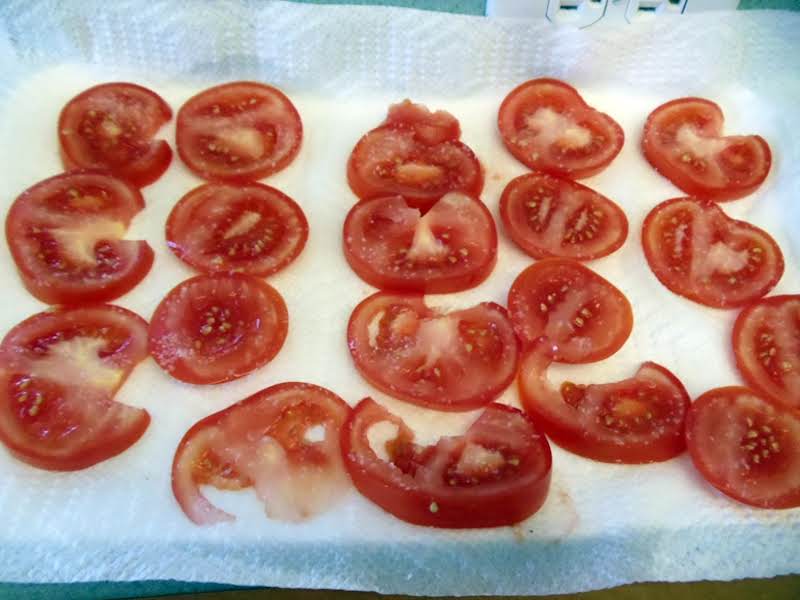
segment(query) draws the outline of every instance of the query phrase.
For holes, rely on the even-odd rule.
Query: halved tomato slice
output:
[[[685,417],[690,404],[690,399],[682,383],[667,369],[653,362],[644,362],[632,378],[612,383],[583,385],[565,381],[558,390],[553,388],[547,379],[547,369],[552,361],[548,348],[542,347],[530,351],[522,361],[519,378],[519,389],[523,405],[536,423],[555,443],[572,452],[598,461],[633,464],[665,461],[683,452],[685,448],[684,433]]]
[[[592,260],[612,253],[622,246],[628,234],[628,223],[625,214],[617,204],[592,189],[570,180],[540,173],[532,173],[517,177],[509,182],[503,191],[500,202],[500,212],[505,228],[514,242],[525,252],[535,258],[561,257],[579,260]]]
[[[139,283],[151,269],[154,253],[146,241],[131,241],[122,239],[132,219],[144,206],[142,195],[135,187],[105,173],[92,171],[74,171],[46,179],[23,192],[12,205],[6,219],[6,238],[24,285],[35,297],[49,304],[68,304],[107,301],[123,295]]]
[[[508,298],[509,313],[516,332],[527,348],[544,342],[553,353],[555,361],[570,363],[585,363],[601,360],[614,354],[629,337],[633,324],[633,316],[630,304],[624,294],[609,282],[581,264],[572,260],[554,258],[540,261],[523,270],[511,286]]]
[[[135,366],[147,356],[147,323],[136,314],[118,307],[106,305],[92,305],[73,309],[58,309],[36,314],[16,326],[5,336],[0,347],[0,439],[18,459],[39,468],[58,471],[83,469],[123,452],[142,436],[150,421],[147,411],[117,403],[114,396]]]
[[[342,431],[341,445],[346,467],[358,491],[384,510],[409,523],[442,528],[475,528],[511,525],[529,517],[541,507],[548,495],[551,473],[551,453],[547,440],[524,413],[508,406],[495,403],[489,404],[464,435],[457,437],[443,437],[434,445],[422,447],[414,443],[414,434],[401,419],[368,398],[356,406]],[[371,433],[380,429],[389,430],[390,436],[379,448],[370,442]]]
[[[234,82],[210,88],[190,98],[179,110],[176,125],[176,139],[179,156],[189,169],[202,178],[209,180],[239,183],[260,179],[286,168],[299,152],[302,140],[303,130],[300,116],[290,99],[276,88],[256,82]]]
[[[354,310],[348,326],[348,344],[356,367],[369,382],[386,393],[415,404],[450,411],[475,409],[492,401],[512,382],[517,370],[519,346],[505,309],[495,303],[483,303],[468,309],[444,313],[427,308],[421,295],[401,295],[379,292],[362,301]]]
[[[790,408],[800,409],[800,295],[782,295],[765,298],[745,308],[737,317],[733,331],[733,347],[738,369],[749,386],[777,402]]]
[[[390,107],[388,117],[382,125],[363,136],[352,151],[348,164],[348,182],[354,193],[361,199],[395,195],[402,195],[410,206],[426,210],[449,191],[459,191],[478,198],[483,187],[483,175],[480,163],[470,148],[459,141],[460,127],[455,117],[443,111],[432,113],[424,106],[406,101]]]
[[[156,362],[174,378],[190,383],[199,384],[223,383],[243,376],[273,359],[284,343],[288,329],[288,315],[285,303],[279,293],[261,279],[241,274],[202,275],[186,280],[169,292],[156,309],[151,320],[149,335],[149,349]]]
[[[529,80],[510,92],[500,106],[498,117],[498,127],[504,143],[510,152],[521,162],[532,169],[550,174],[580,179],[591,176],[605,169],[620,151],[624,143],[624,133],[621,127],[609,116],[587,105],[576,89],[561,81],[547,78]]]
[[[63,109],[60,115],[58,129],[63,161],[66,168],[102,169],[141,188],[157,180],[166,170],[171,162],[172,152],[166,141],[152,139],[161,127],[171,119],[172,111],[168,104],[154,92],[141,86],[130,83],[106,83],[86,90],[71,100]]]
[[[687,416],[686,441],[694,464],[706,480],[725,494],[743,503],[762,508],[790,508],[800,506],[800,417],[797,412],[773,403],[744,387],[724,387],[708,391],[693,402]]]
[[[497,249],[497,233],[490,213],[481,201],[458,192],[451,192],[439,199],[427,213],[422,216],[419,209],[410,207],[404,198],[397,196],[372,199],[358,203],[351,209],[344,223],[344,249],[346,259],[355,272],[366,282],[381,289],[426,293],[445,293],[459,291],[476,286],[487,278],[495,265]]]
[[[771,167],[771,151],[765,140],[759,136],[722,136],[724,118],[721,108],[711,101],[699,98],[681,98],[665,103],[654,110],[649,116],[645,125],[642,146],[646,158],[656,170],[685,192],[694,196],[720,201],[736,199],[750,194],[763,183]]]
[[[233,516],[210,503],[201,492],[199,485],[211,485],[219,489],[232,490],[254,487],[270,518],[294,522],[308,519],[330,508],[347,489],[349,484],[340,453],[340,430],[350,412],[349,406],[338,396],[326,389],[312,384],[291,382],[271,386],[221,411],[204,418],[189,429],[176,450],[172,468],[172,490],[184,513],[194,522],[201,525],[234,520]]]
[[[746,222],[729,218],[716,203],[690,198],[677,198],[660,203],[646,217],[642,230],[642,243],[646,257],[651,269],[661,283],[673,292],[701,304],[718,308],[742,306],[756,300],[770,291],[780,279],[785,268],[781,249],[768,233]]]
[[[168,246],[183,261],[200,271],[208,273],[225,272],[239,272],[262,277],[275,273],[288,265],[300,254],[308,238],[308,223],[302,210],[291,198],[274,188],[256,183],[236,185],[207,184],[190,191],[175,205],[167,221],[166,232]]]

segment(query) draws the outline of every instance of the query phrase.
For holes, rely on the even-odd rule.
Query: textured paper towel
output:
[[[415,594],[498,594],[570,592],[640,580],[729,579],[800,571],[800,511],[754,511],[724,498],[701,480],[685,456],[660,465],[629,467],[593,463],[555,448],[552,494],[539,514],[516,527],[472,532],[435,531],[398,522],[353,493],[329,513],[300,526],[268,521],[252,492],[208,495],[240,518],[236,523],[203,529],[191,525],[172,498],[168,478],[172,453],[183,432],[196,420],[275,382],[300,379],[329,387],[353,404],[369,393],[406,418],[427,439],[464,429],[473,415],[443,415],[406,406],[372,390],[352,369],[344,341],[345,322],[353,306],[372,290],[351,273],[339,251],[341,222],[353,199],[344,176],[345,159],[358,137],[381,120],[388,103],[407,97],[449,110],[461,120],[465,139],[487,167],[484,199],[496,216],[498,196],[507,181],[525,170],[506,153],[496,132],[495,115],[501,98],[516,84],[535,75],[562,77],[580,88],[588,102],[613,115],[625,129],[628,142],[609,170],[585,182],[620,203],[630,219],[631,237],[620,251],[591,265],[627,293],[636,313],[633,335],[618,354],[599,364],[553,370],[552,379],[567,375],[579,381],[609,381],[629,376],[642,360],[656,360],[678,373],[693,396],[711,387],[738,382],[728,343],[734,312],[702,308],[665,291],[649,272],[639,247],[638,232],[647,209],[679,192],[648,168],[637,144],[643,120],[656,104],[680,95],[706,95],[724,106],[729,131],[764,135],[773,149],[773,169],[763,187],[752,197],[725,205],[726,212],[769,229],[784,250],[788,269],[776,292],[800,292],[797,235],[800,199],[800,113],[800,15],[786,13],[712,14],[665,19],[622,29],[567,30],[536,24],[381,8],[327,7],[256,2],[5,2],[0,10],[0,198],[1,211],[27,186],[60,170],[55,137],[57,114],[65,101],[92,83],[126,78],[154,88],[176,109],[192,94],[211,84],[250,77],[279,85],[296,102],[307,133],[295,164],[267,181],[300,202],[312,227],[308,246],[295,264],[269,281],[283,293],[291,315],[286,346],[270,365],[234,383],[204,388],[183,385],[162,374],[151,360],[139,366],[120,394],[120,400],[149,409],[154,421],[141,441],[121,456],[76,474],[51,474],[29,468],[0,451],[0,581],[38,581],[173,579],[285,586],[363,589]],[[119,303],[148,318],[164,293],[191,273],[165,248],[162,225],[175,201],[199,181],[177,161],[160,181],[144,190],[147,206],[134,223],[128,236],[147,239],[157,252],[154,271]],[[488,282],[469,292],[431,298],[437,305],[458,307],[484,300],[504,301],[509,284],[530,260],[502,238],[497,268]],[[5,283],[0,332],[43,307],[22,290],[6,247],[0,249],[0,279]],[[509,390],[503,400],[516,404],[516,391]],[[173,123],[162,134],[173,140]]]

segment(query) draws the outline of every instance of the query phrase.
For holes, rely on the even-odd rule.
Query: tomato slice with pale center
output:
[[[303,133],[301,118],[291,100],[276,88],[256,82],[233,82],[208,89],[190,98],[177,113],[176,139],[179,156],[189,169],[199,176],[208,180],[241,183],[266,177],[287,167],[299,152]]]
[[[139,283],[149,271],[153,261],[153,251],[145,241],[131,241],[122,239],[132,219],[144,206],[142,195],[137,189],[121,180],[101,172],[89,171],[74,171],[46,179],[23,192],[12,205],[6,219],[6,238],[24,285],[35,297],[49,304],[67,304],[108,301],[123,295]]]
[[[0,347],[0,439],[18,459],[39,468],[58,471],[83,469],[123,452],[142,436],[150,421],[147,411],[117,403],[114,396],[135,366],[147,356],[147,323],[136,314],[118,307],[106,305],[92,305],[80,308],[52,310],[36,314],[16,326],[5,336]]]
[[[570,180],[541,173],[532,173],[517,177],[508,183],[502,194],[500,202],[500,212],[503,223],[512,240],[525,252],[535,258],[561,257],[579,260],[592,260],[612,253],[622,246],[628,234],[628,223],[625,214],[617,204],[592,189]]]
[[[393,396],[422,406],[451,411],[475,409],[494,400],[510,385],[517,371],[519,348],[511,323],[504,308],[494,303],[483,303],[468,309],[442,313],[427,307],[421,295],[403,295],[379,292],[362,301],[354,310],[348,326],[348,344],[356,366],[362,375],[376,387]]]
[[[185,382],[199,384],[223,383],[243,376],[273,359],[284,343],[288,329],[288,314],[286,306],[280,294],[261,279],[241,274],[202,275],[186,280],[169,292],[156,309],[151,320],[149,335],[149,349],[156,362],[173,377]]]
[[[720,201],[736,199],[750,194],[763,183],[771,167],[771,151],[765,140],[759,136],[722,136],[724,119],[722,111],[716,103],[700,98],[682,98],[662,104],[650,114],[645,125],[642,146],[646,158],[656,170],[685,192],[694,196]]]
[[[290,198],[275,188],[255,183],[234,186],[225,184],[207,184],[190,191],[175,205],[167,221],[166,232],[168,246],[182,260],[199,271],[208,273],[227,272],[238,272],[264,277],[272,274],[287,266],[300,254],[308,238],[308,224],[302,209]]]
[[[551,473],[551,454],[548,442],[524,413],[508,406],[495,403],[489,404],[464,435],[456,437],[443,437],[434,445],[422,447],[414,443],[414,435],[404,422],[368,397],[356,406],[342,431],[341,445],[346,467],[354,484],[361,494],[394,516],[413,524],[446,528],[475,528],[511,525],[529,517],[541,507],[548,495]],[[381,444],[372,443],[382,428],[390,436]]]
[[[609,282],[578,262],[567,259],[552,258],[540,261],[523,270],[511,286],[508,298],[509,311],[516,333],[528,348],[543,341],[553,353],[556,361],[570,363],[584,363],[597,361],[612,355],[624,344],[632,330],[633,316],[630,304],[624,294]]]
[[[497,234],[491,214],[481,201],[459,192],[451,192],[440,198],[424,216],[419,209],[411,207],[401,196],[377,198],[357,203],[347,216],[344,226],[344,250],[348,263],[363,280],[378,288],[408,292],[433,293],[449,293],[474,287],[486,279],[495,265],[497,252]]]
[[[598,461],[633,464],[665,461],[683,452],[685,448],[684,425],[690,399],[682,383],[667,369],[653,362],[644,362],[632,378],[612,383],[583,385],[565,382],[556,390],[547,379],[547,369],[552,361],[548,349],[543,346],[530,351],[522,361],[519,378],[519,389],[523,406],[537,424],[555,443],[572,452]]]
[[[645,255],[652,271],[663,285],[675,293],[702,304],[718,308],[741,306],[754,301],[769,292],[779,281],[785,269],[781,249],[768,233],[748,223],[729,218],[716,203],[690,198],[677,198],[660,203],[648,215],[643,224],[642,239]]]
[[[574,88],[559,80],[544,78],[527,81],[510,92],[499,107],[498,126],[503,141],[510,152],[521,162],[531,169],[554,175],[576,178],[585,178],[602,171],[619,153],[624,143],[624,133],[621,127],[609,116],[589,106]]]
[[[790,508],[800,506],[800,415],[795,411],[778,405],[743,387],[724,387],[708,391],[693,402],[687,416],[686,441],[694,464],[706,480],[725,494],[745,504],[765,508]]]
[[[348,163],[348,182],[354,193],[361,199],[395,195],[402,195],[410,206],[426,210],[449,191],[459,191],[478,198],[483,187],[483,175],[480,163],[470,148],[459,141],[460,127],[456,118],[444,111],[430,112],[425,106],[405,101],[390,107],[386,122],[362,137],[353,150]]]
[[[749,386],[777,402],[790,408],[800,409],[800,295],[783,295],[765,298],[745,308],[737,318],[733,331],[733,345],[738,369]]]
[[[196,524],[203,525],[235,520],[234,516],[214,506],[201,492],[200,485],[210,485],[222,490],[236,490],[253,487],[259,499],[264,502],[267,515],[274,519],[293,522],[306,520],[330,508],[349,487],[340,451],[340,431],[350,412],[349,406],[338,396],[326,389],[312,384],[292,382],[271,386],[221,411],[204,418],[189,429],[180,442],[174,457],[172,469],[172,487],[174,495],[185,514]]]
[[[158,179],[166,170],[171,162],[172,152],[166,141],[152,139],[161,127],[171,119],[172,112],[168,104],[159,96],[149,89],[130,83],[106,83],[86,90],[71,100],[62,110],[59,120],[58,129],[63,161],[66,168],[102,169],[140,188]]]

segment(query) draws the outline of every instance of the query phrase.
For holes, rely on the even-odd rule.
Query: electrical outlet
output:
[[[638,20],[646,20],[654,18],[658,15],[663,14],[682,14],[689,0],[628,0],[625,11],[625,20],[632,24]]]

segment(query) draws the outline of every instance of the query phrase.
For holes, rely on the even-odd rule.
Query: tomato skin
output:
[[[767,232],[746,222],[733,219],[727,216],[718,205],[710,201],[691,198],[674,198],[657,205],[645,218],[642,228],[642,244],[645,256],[652,272],[660,282],[672,292],[695,302],[715,308],[728,308],[744,306],[766,294],[777,284],[784,272],[784,259],[779,246]],[[670,240],[677,240],[677,231],[663,231],[667,226],[683,227],[683,222],[675,223],[686,212],[692,217],[691,226],[699,225],[710,232],[703,248],[696,249],[694,239],[683,235],[691,245],[688,250],[682,245],[677,259],[674,249],[670,254],[670,242],[665,236],[672,233]],[[725,272],[720,275],[718,269],[712,265],[704,279],[699,281],[694,272],[716,259],[721,253],[748,254],[738,270]],[[743,277],[759,277],[755,285]],[[744,248],[743,238],[747,239],[749,246]],[[689,266],[683,257],[689,254]],[[703,259],[693,262],[695,255]],[[745,269],[754,275],[742,274]],[[739,247],[731,250],[731,243]]]
[[[497,122],[501,137],[506,147],[516,159],[532,170],[574,179],[583,179],[599,173],[607,167],[621,151],[625,138],[623,129],[609,116],[593,108],[586,103],[575,88],[559,80],[548,78],[540,78],[527,81],[514,89],[505,97],[499,108]],[[584,135],[596,134],[596,139],[573,147],[567,133],[563,131],[543,148],[538,146],[535,152],[531,153],[531,145],[537,145],[528,138],[520,139],[520,133],[528,130],[527,119],[534,114],[527,111],[532,106],[541,109],[549,109],[547,122],[556,121],[555,128],[575,129],[579,124]],[[588,155],[579,149],[591,142]],[[577,153],[578,157],[568,156],[568,152]],[[553,157],[554,147],[560,155]],[[565,140],[566,146],[558,143]],[[559,119],[565,119],[565,123],[560,123]]]
[[[702,98],[688,97],[673,100],[659,106],[649,115],[645,125],[642,141],[643,153],[654,169],[686,193],[695,197],[718,201],[729,201],[749,195],[761,185],[768,175],[771,165],[771,151],[766,141],[761,136],[730,136],[722,138],[721,133],[724,120],[721,108],[715,103]],[[670,113],[674,113],[674,118],[678,125],[695,123],[708,138],[735,140],[751,146],[751,150],[760,156],[755,171],[741,181],[731,181],[730,177],[718,183],[703,181],[702,175],[692,176],[692,159],[683,162],[672,158],[666,148],[673,148],[681,152],[676,146],[672,134],[663,130],[661,119],[667,121],[664,125],[673,125],[668,120]],[[661,137],[670,136],[669,141],[662,142]],[[681,111],[686,113],[681,120]]]
[[[497,232],[490,212],[479,199],[451,192],[438,200],[423,217],[402,197],[384,197],[365,200],[355,204],[346,217],[343,229],[344,254],[349,265],[361,279],[379,289],[410,293],[449,293],[472,288],[483,282],[495,268],[497,252]],[[423,223],[430,224],[430,230],[442,228],[436,241],[450,253],[431,263],[420,262],[411,266],[397,258],[392,259],[387,255],[392,249],[398,256],[401,251],[407,258],[409,249],[414,247],[415,232]],[[395,213],[402,224],[394,223],[383,229],[373,226],[375,222],[388,217],[384,213]],[[442,233],[447,233],[447,240],[442,239]],[[463,210],[461,204],[468,204]]]
[[[800,413],[778,405],[743,387],[731,386],[711,390],[703,394],[692,403],[686,421],[686,441],[693,463],[703,477],[721,492],[742,503],[761,508],[784,509],[800,506]]]
[[[800,387],[797,374],[800,369],[800,359],[794,342],[798,333],[798,317],[800,313],[800,295],[777,295],[762,299],[744,308],[736,319],[733,330],[732,341],[737,368],[749,387],[777,403],[792,409],[800,409]]]
[[[522,521],[536,512],[545,501],[549,490],[552,460],[548,443],[524,413],[508,406],[494,403],[487,406],[483,414],[463,437],[455,438],[442,438],[437,444],[423,449],[413,448],[413,434],[404,423],[367,397],[355,407],[342,430],[341,447],[346,467],[355,486],[362,495],[401,520],[418,525],[445,528],[483,528],[510,525]],[[508,482],[502,474],[497,480],[477,483],[473,486],[448,484],[441,478],[448,473],[435,471],[442,455],[451,463],[473,436],[479,444],[513,453],[517,460],[517,480]],[[411,460],[417,473],[426,472],[419,478],[400,469],[396,463],[403,460],[403,456],[395,456],[395,465],[380,459],[370,447],[367,432],[370,426],[381,421],[391,422],[399,428],[395,446],[401,452],[412,452]],[[525,437],[525,448],[502,448],[502,421],[506,421],[508,438]],[[504,459],[504,468],[510,464]]]
[[[546,348],[540,347],[528,352],[522,362],[518,382],[520,397],[526,411],[553,442],[571,452],[590,459],[611,463],[640,464],[666,461],[685,451],[684,426],[685,417],[690,405],[690,398],[683,385],[669,370],[653,362],[644,362],[632,378],[607,384],[576,385],[569,382],[562,383],[560,390],[553,389],[547,379],[547,368],[553,360]]]
[[[546,341],[553,351],[557,362],[574,363],[585,363],[598,361],[613,355],[629,338],[633,325],[633,313],[629,302],[622,292],[602,277],[578,262],[570,259],[552,258],[538,261],[521,272],[510,287],[508,298],[508,311],[518,337],[526,350]],[[569,314],[561,315],[561,304],[569,306]]]
[[[112,305],[88,305],[81,308],[56,308],[31,316],[11,329],[0,344],[0,440],[16,458],[37,468],[53,471],[71,471],[84,469],[122,453],[138,441],[151,421],[146,410],[117,403],[112,399],[137,364],[146,358],[146,322],[133,312]],[[81,347],[52,363],[50,348],[64,340],[80,338],[86,328],[92,338],[103,338],[105,345],[94,351],[96,359],[105,368],[113,368],[114,380],[98,386],[79,379],[95,372],[79,363],[80,375],[71,375],[76,366],[65,374],[58,371]]]
[[[58,131],[62,161],[66,169],[104,169],[140,188],[148,185],[159,179],[168,168],[172,160],[172,150],[166,141],[151,139],[164,124],[172,119],[172,111],[168,104],[153,91],[133,83],[106,83],[89,88],[75,97],[63,108],[59,118]],[[93,156],[91,151],[86,147],[87,141],[80,131],[77,120],[89,116],[82,110],[97,103],[104,104],[114,96],[138,100],[139,106],[132,109],[137,117],[130,120],[134,126],[142,129],[128,133],[124,145],[129,152],[134,152],[140,156],[121,160],[101,154]],[[116,117],[126,117],[124,108]]]
[[[622,209],[611,200],[591,189],[571,180],[540,173],[530,173],[512,179],[505,187],[500,200],[500,213],[505,228],[516,245],[532,257],[539,259],[554,257],[570,258],[574,260],[592,260],[606,256],[614,252],[624,244],[628,233],[628,221]],[[556,244],[551,232],[561,214],[564,214],[563,231]],[[588,223],[585,229],[577,230],[571,222],[580,220],[585,215]],[[546,209],[546,224],[542,224],[538,213]],[[578,206],[578,195],[583,196],[583,202]],[[535,225],[542,230],[534,230]]]
[[[88,219],[108,220],[125,230],[134,216],[144,208],[144,200],[139,190],[103,171],[80,170],[65,173],[40,181],[23,192],[13,203],[6,218],[5,228],[8,245],[22,281],[28,291],[44,303],[65,305],[106,302],[120,297],[135,287],[149,272],[154,259],[153,251],[146,241],[133,241],[99,237],[93,249],[95,253],[94,275],[79,277],[72,271],[55,269],[51,263],[41,264],[45,245],[52,242],[53,232],[61,228],[82,227]],[[109,206],[100,208],[75,206],[63,198],[69,189],[83,188],[100,190]],[[108,242],[115,258],[121,266],[104,271],[106,265],[97,255],[99,242]],[[56,242],[57,252],[53,257],[44,259],[62,264],[64,253],[60,243]],[[49,236],[40,242],[41,235]]]

